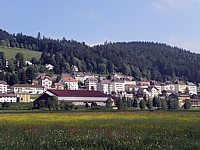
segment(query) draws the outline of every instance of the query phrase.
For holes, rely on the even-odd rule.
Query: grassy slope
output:
[[[0,47],[0,52],[4,52],[5,53],[5,57],[8,59],[15,58],[15,55],[20,52],[21,53],[23,53],[25,60],[29,60],[33,57],[34,57],[38,59],[40,58],[41,54],[41,52],[34,51],[25,49],[16,49],[8,48]]]

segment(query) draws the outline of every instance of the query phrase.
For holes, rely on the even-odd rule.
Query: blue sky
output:
[[[24,34],[31,35],[36,37],[38,32],[47,37],[57,38],[62,39],[62,37],[66,37],[66,39],[72,39],[92,45],[102,43],[106,41],[110,41],[114,42],[119,41],[127,42],[134,41],[151,41],[165,43],[173,46],[177,46],[191,51],[200,53],[200,0],[72,0],[0,0],[1,5],[0,10],[0,28],[1,28],[11,33],[17,33],[21,32]]]

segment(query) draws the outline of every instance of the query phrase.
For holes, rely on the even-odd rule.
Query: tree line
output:
[[[21,33],[15,34],[10,34],[6,31],[0,30],[0,46],[18,48],[22,48],[29,49],[42,52],[41,59],[36,62],[41,65],[40,72],[45,72],[44,64],[51,63],[54,67],[53,73],[57,74],[61,74],[64,72],[71,72],[70,67],[75,64],[79,69],[79,71],[88,72],[92,72],[102,74],[110,74],[114,72],[121,72],[126,75],[133,75],[137,79],[144,77],[148,79],[162,81],[179,79],[196,82],[196,83],[200,82],[200,54],[195,54],[177,47],[173,47],[165,44],[160,43],[148,42],[106,42],[103,44],[92,46],[92,47],[87,45],[83,42],[78,42],[74,40],[68,40],[63,37],[62,39],[55,39],[47,38],[44,36],[42,37],[40,31],[36,37],[28,36]]]

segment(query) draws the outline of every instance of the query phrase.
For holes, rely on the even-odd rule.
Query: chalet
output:
[[[38,85],[40,85],[46,89],[44,90],[51,88],[52,84],[52,78],[48,76],[40,76],[38,79]]]
[[[148,90],[149,96],[150,98],[157,97],[158,97],[159,93],[159,91],[156,87],[152,86],[149,86],[147,90]]]
[[[53,89],[45,91],[45,92],[41,95],[34,101],[34,105],[37,106],[38,102],[41,100],[46,100],[50,97],[55,96],[58,98],[58,101],[62,101],[71,102],[76,105],[85,105],[87,102],[89,105],[93,102],[96,102],[97,104],[98,105],[105,106],[106,104],[107,99],[110,98],[113,100],[113,106],[114,104],[114,100],[108,95],[98,91],[90,90],[51,90]]]
[[[77,80],[72,77],[67,73],[63,73],[62,76],[62,77],[59,82],[60,83],[64,85],[65,85],[68,90],[78,90],[78,84]]]

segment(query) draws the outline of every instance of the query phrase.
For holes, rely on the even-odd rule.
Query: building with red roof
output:
[[[85,105],[86,103],[91,104],[92,102],[96,102],[97,104],[98,105],[105,106],[106,104],[107,99],[110,98],[113,100],[113,104],[114,106],[114,101],[112,97],[99,91],[89,90],[60,90],[50,89],[46,91],[36,99],[35,99],[34,103],[36,106],[38,102],[39,103],[40,100],[48,100],[48,98],[54,96],[58,98],[58,101],[64,101],[71,102],[76,105]]]

